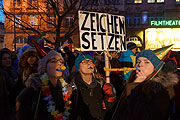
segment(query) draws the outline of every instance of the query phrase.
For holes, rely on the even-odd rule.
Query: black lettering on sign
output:
[[[125,36],[123,37],[124,36],[120,36],[121,48],[122,51],[124,47],[124,50],[126,50],[126,45]],[[124,40],[123,41],[123,39],[124,39]]]
[[[114,51],[114,47],[111,47],[112,41],[113,43],[114,35],[115,34],[107,34],[112,37],[110,39],[108,45],[109,50],[110,49],[113,49]]]
[[[100,28],[102,32],[105,32],[105,28],[102,27],[102,21],[103,17],[106,17],[105,13],[104,15],[103,13],[100,17]],[[104,24],[106,24],[105,22]],[[105,19],[106,18],[104,18],[104,19]]]
[[[91,25],[91,31],[95,31],[97,30],[93,28],[95,22],[94,17],[95,17],[95,13],[90,13],[90,19],[91,23],[90,21]]]
[[[95,34],[96,36],[96,32],[91,32],[92,42],[92,48],[93,50],[97,50],[97,48],[94,43],[96,40],[97,39],[94,39]]]
[[[125,22],[124,24],[122,20],[121,22],[121,18],[119,16],[119,24],[120,34],[126,34],[125,31]],[[123,31],[123,32],[122,33],[122,31]]]
[[[104,50],[104,41],[103,36],[107,35],[105,34],[107,33],[99,33],[97,34],[101,36],[101,40],[102,50]]]
[[[114,33],[114,28],[113,21],[114,23],[113,19],[113,16],[112,15],[108,15],[107,16],[107,24],[108,32],[110,33]],[[109,16],[111,17],[111,23],[109,20]],[[110,27],[111,25],[112,32],[110,31]]]
[[[96,18],[97,28],[98,33],[99,31],[99,14],[96,14]]]
[[[114,16],[114,22],[115,34],[119,34],[119,32],[117,30],[117,26],[118,26],[117,22],[118,16]]]
[[[82,13],[86,15],[84,21],[82,25],[81,30],[85,30],[89,31],[90,29],[91,28],[86,28],[85,25],[87,21],[89,14],[88,12],[84,12]]]
[[[82,46],[84,49],[89,49],[90,45],[90,43],[88,39],[87,40],[85,36],[87,36],[85,35],[89,36],[89,32],[84,32],[82,35],[82,40],[88,44],[86,47],[83,43]]]
[[[118,47],[119,41],[118,40],[119,36],[120,35],[115,35],[115,50],[119,50],[119,45]]]

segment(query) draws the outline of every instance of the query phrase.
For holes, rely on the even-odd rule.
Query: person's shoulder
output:
[[[24,102],[30,100],[32,97],[37,91],[36,91],[31,87],[26,87],[28,88],[24,88],[17,97],[16,100],[16,101],[20,102]]]

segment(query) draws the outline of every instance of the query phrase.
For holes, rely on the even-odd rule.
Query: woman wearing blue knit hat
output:
[[[152,50],[143,50],[137,55],[136,60],[136,66],[137,70],[132,72],[128,80],[128,83],[126,84],[124,92],[119,101],[119,103],[112,119],[115,120],[168,120],[169,116],[170,116],[171,106],[171,101],[174,96],[174,91],[173,86],[177,84],[178,80],[177,76],[175,74],[164,72],[164,63],[158,58]]]
[[[115,92],[113,89],[113,88],[112,84],[109,83],[105,83],[103,86],[100,82],[101,80],[95,75],[94,74],[95,62],[93,58],[88,54],[82,54],[76,58],[75,63],[75,67],[74,67],[76,72],[70,77],[71,85],[73,89],[72,100],[72,110],[70,116],[70,120],[102,120],[104,119],[105,113],[108,109],[112,107],[113,103],[116,98]]]

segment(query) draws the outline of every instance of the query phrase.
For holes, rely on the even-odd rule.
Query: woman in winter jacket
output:
[[[70,113],[70,120],[103,120],[104,118],[105,113],[107,110],[107,109],[112,107],[115,99],[116,98],[115,93],[113,90],[113,86],[109,83],[105,83],[102,89],[101,86],[100,80],[98,80],[94,75],[93,77],[94,68],[94,64],[95,62],[90,55],[86,54],[82,54],[76,58],[75,63],[75,67],[76,73],[73,74],[70,81],[71,81],[71,86],[73,87],[72,100],[72,109]]]
[[[174,96],[174,91],[173,86],[176,85],[178,80],[176,75],[171,73],[164,72],[161,70],[163,67],[164,63],[158,59],[158,58],[153,51],[149,50],[144,50],[138,54],[136,60],[136,67],[138,70],[132,72],[129,79],[127,84],[126,84],[124,92],[120,99],[120,100],[115,113],[112,119],[115,120],[168,120],[170,113],[171,109],[171,101]]]
[[[31,74],[29,78],[27,79],[32,79],[28,81],[31,81],[29,87],[25,88],[20,94],[17,98],[16,108],[17,110],[17,115],[16,113],[17,120],[64,120],[68,119],[69,115],[69,107],[71,103],[70,99],[71,95],[71,90],[68,84],[67,84],[62,76],[63,75],[62,70],[63,65],[64,67],[64,60],[60,53],[57,52],[52,50],[46,56],[39,60],[38,73]]]

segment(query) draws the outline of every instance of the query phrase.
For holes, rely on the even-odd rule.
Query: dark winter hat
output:
[[[131,50],[137,47],[137,45],[135,43],[131,42],[130,41],[127,45],[127,49],[130,49]]]
[[[158,58],[152,50],[144,50],[139,53],[138,54],[136,58],[136,60],[140,57],[144,57],[148,59],[150,62],[151,60],[151,62],[157,71],[160,72],[161,69],[164,63]]]
[[[82,54],[78,56],[75,61],[75,71],[78,72],[79,70],[79,65],[81,62],[82,61],[85,59],[91,59],[95,65],[95,60],[88,54]]]

